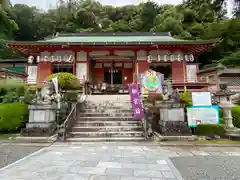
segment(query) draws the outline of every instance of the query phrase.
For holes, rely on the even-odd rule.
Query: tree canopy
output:
[[[19,54],[7,48],[4,40],[34,41],[43,39],[47,36],[50,36],[57,32],[62,33],[89,32],[170,32],[174,37],[187,40],[210,39],[220,39],[219,44],[209,52],[203,53],[198,60],[204,64],[209,64],[215,62],[220,62],[229,66],[236,65],[240,65],[240,54],[239,50],[240,34],[240,21],[239,17],[240,5],[239,0],[234,0],[234,8],[233,10],[234,16],[230,18],[226,16],[227,12],[226,4],[226,0],[184,0],[182,4],[176,5],[168,5],[170,4],[159,5],[151,1],[137,5],[128,5],[119,7],[115,7],[107,5],[103,5],[97,1],[93,0],[59,0],[58,6],[54,9],[50,9],[47,11],[43,11],[34,7],[30,7],[24,4],[16,4],[12,6],[9,0],[0,0],[0,58],[8,58],[20,56]]]

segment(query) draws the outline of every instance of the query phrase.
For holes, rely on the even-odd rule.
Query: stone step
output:
[[[116,113],[114,112],[106,112],[102,113],[96,112],[90,112],[86,113],[87,112],[83,113],[80,113],[79,116],[82,117],[101,117],[99,116],[106,117],[120,117],[129,116],[129,117],[133,116],[133,113],[131,112]]]
[[[122,111],[127,110],[131,110],[132,108],[132,106],[125,105],[123,106],[112,106],[114,105],[110,106],[104,106],[99,105],[95,106],[91,106],[93,107],[85,106],[85,109],[90,109],[99,110],[97,109],[103,110],[108,109],[109,110],[113,110],[111,111],[116,110],[124,110]]]
[[[140,121],[133,120],[135,121],[124,121],[118,120],[120,121],[76,121],[75,126],[79,126],[83,127],[90,126],[141,126],[139,122]]]
[[[117,117],[104,117],[98,116],[100,117],[78,117],[78,120],[76,121],[120,121],[118,120],[125,121],[130,121],[128,120],[132,121],[135,120],[134,117],[130,116],[126,116],[122,117],[121,116]]]
[[[84,109],[80,112],[87,113],[95,113],[93,112],[98,113],[111,113],[109,112],[114,113],[112,112],[117,113],[132,113],[132,108],[126,109],[120,109],[116,108],[116,109],[109,108],[105,108],[99,109],[101,108],[96,109],[86,108]]]
[[[126,103],[131,104],[131,100],[121,100],[123,101],[119,100],[106,100],[104,101],[94,102],[90,101],[86,101],[88,105],[89,104],[91,105],[98,104],[122,104]]]
[[[88,95],[87,100],[87,101],[95,103],[99,102],[108,101],[120,101],[118,102],[125,101],[130,101],[130,95],[106,95],[102,94],[100,95]]]
[[[132,106],[126,106],[128,105],[122,106],[109,106],[109,107],[97,105],[98,106],[93,106],[91,107],[85,106],[84,110],[85,109],[93,110],[102,109],[100,110],[104,109],[113,110],[111,111],[116,110],[120,110],[124,111],[127,110],[131,110],[132,108]]]
[[[94,137],[78,138],[68,138],[67,141],[70,142],[99,142],[104,141],[102,142],[107,141],[145,141],[145,138],[143,137],[127,137],[129,136],[125,137],[124,136],[120,137]]]
[[[73,132],[100,132],[117,131],[141,131],[142,129],[143,128],[139,125],[133,126],[128,125],[130,126],[83,126],[85,127],[79,126],[74,126],[72,129]]]
[[[114,131],[105,131],[103,132],[70,132],[71,137],[77,138],[78,137],[96,137],[94,138],[99,137],[122,137],[120,136],[129,137],[140,137],[144,136],[143,131],[118,131],[120,132]]]

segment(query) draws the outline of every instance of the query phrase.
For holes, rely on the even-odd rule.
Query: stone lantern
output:
[[[226,84],[221,84],[220,86],[220,90],[215,93],[216,100],[217,100],[219,107],[222,108],[223,112],[223,118],[225,122],[226,134],[230,136],[240,136],[240,129],[234,127],[232,120],[232,113],[231,111],[234,106],[236,106],[232,103],[231,98],[231,96],[235,94],[231,92],[227,89],[227,88]]]

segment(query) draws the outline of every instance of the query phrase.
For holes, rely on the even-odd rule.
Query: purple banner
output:
[[[139,120],[142,120],[143,118],[143,113],[141,101],[140,94],[140,89],[138,84],[134,83],[133,83],[129,85],[129,91],[131,99],[132,109],[133,109],[134,117]]]

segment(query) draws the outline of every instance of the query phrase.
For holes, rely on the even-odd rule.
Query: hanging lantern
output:
[[[164,61],[167,62],[167,55],[164,55]]]
[[[176,59],[178,60],[176,61],[181,61],[181,54],[177,54]]]
[[[157,55],[157,61],[160,62],[161,60],[161,55]]]
[[[48,56],[44,56],[44,62],[48,62]]]
[[[36,62],[39,63],[40,61],[40,56],[37,56]]]
[[[189,58],[188,55],[185,55],[184,58],[185,61],[188,62],[189,62]]]
[[[150,55],[148,55],[147,58],[148,63],[151,63],[152,61],[152,56]]]
[[[189,57],[189,61],[192,62],[194,61],[194,57],[193,54],[190,54]]]
[[[28,63],[31,64],[33,63],[34,59],[34,57],[33,56],[29,56],[28,59]]]

